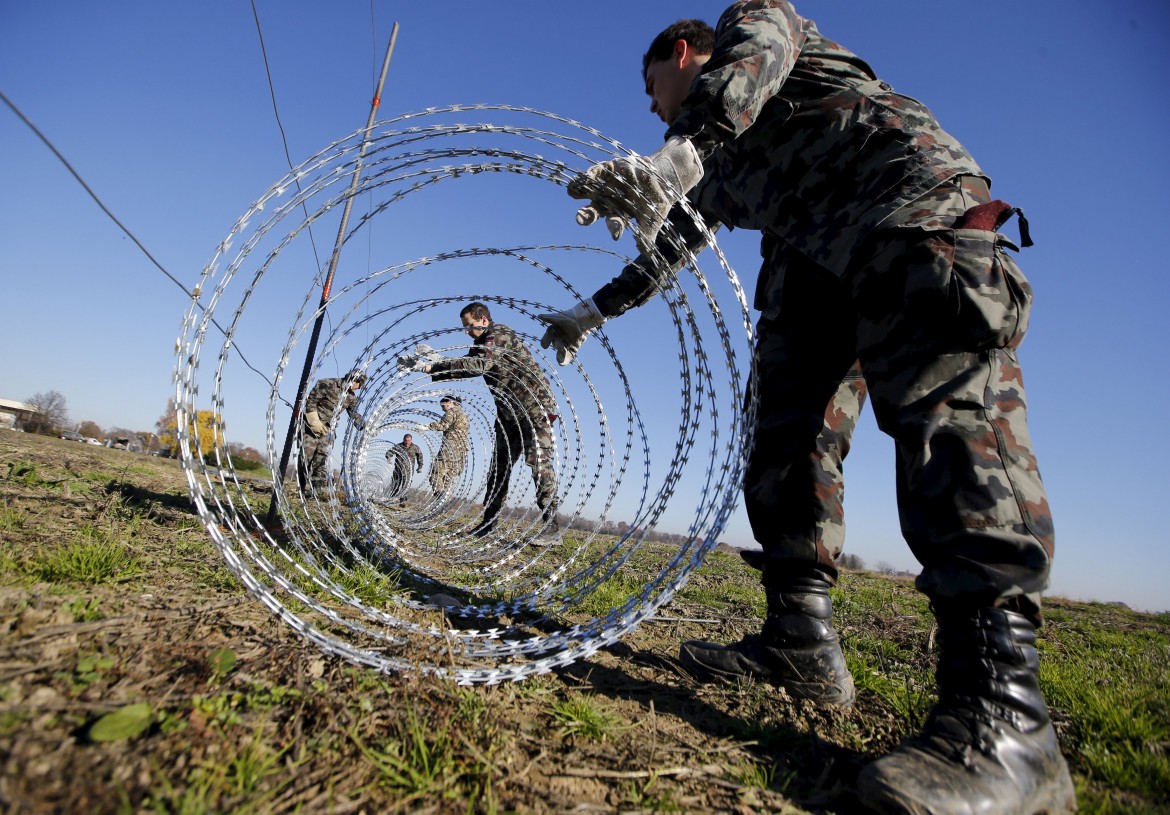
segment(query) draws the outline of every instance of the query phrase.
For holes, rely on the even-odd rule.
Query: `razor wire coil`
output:
[[[675,596],[717,541],[735,505],[753,425],[752,331],[744,295],[734,272],[696,211],[683,205],[719,273],[707,275],[677,233],[667,233],[678,269],[658,255],[638,261],[657,295],[639,310],[654,315],[651,343],[612,323],[593,331],[573,362],[563,367],[539,345],[544,327],[536,317],[583,300],[578,284],[590,290],[632,260],[614,249],[585,243],[572,216],[563,188],[581,169],[630,152],[591,128],[553,114],[511,106],[475,105],[430,109],[379,122],[328,146],[268,189],[235,224],[200,276],[179,337],[174,381],[178,445],[192,500],[226,564],[256,598],[322,651],[380,671],[435,673],[465,684],[521,680],[580,660],[625,635]],[[554,472],[561,543],[538,547],[543,521],[527,449],[503,449],[514,460],[504,509],[492,534],[474,536],[503,411],[520,410],[473,378],[438,381],[397,364],[423,343],[445,357],[464,357],[471,346],[453,315],[472,300],[489,305],[494,322],[510,326],[534,355],[557,405],[550,460],[534,459]],[[299,483],[307,448],[303,432],[296,433],[288,474],[277,473],[308,337],[322,307],[330,320],[311,362],[308,384],[360,370],[366,379],[355,395],[360,428],[337,406],[327,427],[331,444],[324,484]],[[398,438],[410,431],[431,469],[443,440],[424,427],[442,415],[438,399],[458,394],[469,423],[466,461],[442,494],[400,482],[393,457]],[[310,226],[333,223],[358,172],[352,199],[365,209],[339,237],[336,284],[320,306],[325,273],[302,247]],[[262,414],[274,495],[264,495],[234,465],[227,433]],[[355,262],[348,247],[359,234],[389,263]],[[260,367],[272,365],[267,383],[240,364],[237,345]],[[231,313],[223,336],[209,332],[216,311]],[[266,525],[263,505],[274,500],[280,524]],[[729,325],[723,308],[730,305],[739,322]],[[198,428],[211,425],[210,445]]]

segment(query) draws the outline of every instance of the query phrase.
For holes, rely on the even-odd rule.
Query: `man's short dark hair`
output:
[[[460,318],[466,315],[470,315],[472,319],[477,320],[485,318],[491,320],[490,312],[486,304],[476,301],[465,306],[460,312]]]
[[[694,19],[681,19],[670,25],[654,38],[642,61],[642,72],[644,80],[650,62],[668,59],[672,53],[677,40],[685,40],[697,54],[710,55],[714,51],[715,31],[711,26],[702,20]]]

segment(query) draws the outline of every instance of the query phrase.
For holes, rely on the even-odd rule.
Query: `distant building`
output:
[[[35,406],[18,401],[0,398],[0,427],[12,429],[17,428],[22,428],[25,423],[38,410]]]

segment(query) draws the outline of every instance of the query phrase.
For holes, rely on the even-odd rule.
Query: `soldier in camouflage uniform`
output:
[[[312,388],[306,400],[302,423],[302,451],[298,473],[298,482],[303,492],[310,482],[314,488],[319,490],[326,487],[330,453],[333,441],[329,429],[337,409],[344,409],[360,431],[364,425],[364,421],[356,409],[357,398],[355,393],[366,381],[365,373],[359,370],[353,370],[344,378],[327,378],[319,380]]]
[[[854,54],[824,37],[786,1],[751,0],[728,7],[714,30],[701,21],[681,20],[658,35],[643,60],[643,76],[652,111],[667,124],[666,145],[654,155],[601,162],[569,184],[570,195],[591,202],[577,214],[584,226],[603,216],[615,240],[633,218],[641,256],[585,302],[540,318],[550,326],[542,341],[566,365],[592,329],[650,298],[702,243],[677,204],[685,194],[711,227],[721,224],[761,230],[763,263],[757,286],[759,399],[755,440],[744,483],[747,512],[763,551],[762,578],[769,607],[762,631],[731,645],[685,642],[680,659],[701,676],[758,676],[784,688],[793,697],[849,706],[855,691],[832,624],[829,588],[836,583],[843,533],[841,464],[868,391],[880,428],[895,440],[901,530],[923,568],[916,585],[929,597],[938,623],[938,702],[920,735],[863,770],[857,792],[867,806],[883,812],[1063,813],[1075,809],[1072,786],[1038,684],[1034,639],[1053,554],[1053,525],[1026,425],[1024,391],[1016,350],[1025,333],[1033,295],[1007,248],[1017,248],[998,229],[1016,209],[989,196],[990,182],[967,151],[915,100],[897,93]],[[1021,215],[1021,244],[1030,244]]]
[[[440,406],[444,412],[442,419],[427,425],[428,429],[443,432],[443,438],[440,448],[431,467],[430,484],[435,494],[440,496],[446,493],[463,471],[467,459],[470,427],[469,421],[456,396],[446,395],[440,399]]]
[[[483,518],[475,533],[482,537],[493,533],[496,518],[503,507],[512,470],[521,455],[531,469],[536,489],[536,501],[542,512],[543,528],[531,543],[548,546],[559,541],[557,482],[553,459],[554,449],[553,424],[557,418],[557,406],[550,384],[529,350],[511,328],[492,322],[489,308],[481,302],[474,302],[461,309],[460,318],[473,343],[466,356],[425,364],[419,369],[432,375],[433,381],[482,376],[496,404],[495,432],[492,459],[488,474]]]
[[[421,473],[423,468],[423,457],[420,448],[413,443],[413,435],[405,434],[401,443],[392,445],[385,454],[386,459],[392,467],[389,497],[399,499],[401,503],[406,503],[405,493],[412,481],[414,473]]]

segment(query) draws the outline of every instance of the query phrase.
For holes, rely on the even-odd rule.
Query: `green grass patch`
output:
[[[37,474],[36,466],[31,463],[18,461],[8,462],[6,476],[7,479],[28,487],[35,487],[41,485],[41,480]]]
[[[400,590],[400,572],[384,573],[363,562],[352,569],[333,568],[329,575],[337,585],[366,604],[372,606],[383,606],[391,602]]]
[[[750,760],[742,764],[730,767],[729,771],[733,780],[745,787],[762,790],[771,788],[774,782],[776,769],[775,765],[768,763],[763,763]]]
[[[1113,788],[1170,801],[1170,696],[1166,692],[1170,669],[1170,636],[1148,628],[1099,627],[1093,624],[1093,617],[1079,617],[1076,625],[1056,625],[1051,620],[1041,644],[1041,687],[1050,706],[1060,710],[1069,718],[1063,745],[1073,757],[1075,767],[1091,778]]]
[[[87,525],[83,527],[74,540],[62,546],[37,552],[23,567],[25,572],[34,578],[47,582],[101,583],[131,579],[141,573],[142,569],[137,559],[121,541],[113,538],[108,530]]]
[[[639,812],[658,813],[681,813],[685,811],[684,807],[679,803],[666,791],[658,791],[659,781],[658,777],[651,775],[648,779],[631,781],[622,784],[621,793],[623,802]]]
[[[418,799],[454,800],[461,797],[460,781],[471,768],[457,754],[454,737],[449,727],[433,722],[425,722],[412,706],[407,706],[405,720],[396,723],[389,738],[377,746],[362,739],[355,729],[349,733],[365,758],[376,768],[379,778],[378,783],[404,797],[401,804]]]
[[[605,741],[625,727],[620,717],[603,709],[594,698],[575,694],[567,698],[554,701],[550,710],[553,720],[559,726],[561,738],[567,740],[582,738],[594,741]]]
[[[105,614],[100,609],[100,599],[93,597],[75,597],[63,603],[65,610],[71,614],[75,622],[79,623],[95,621],[104,618]]]
[[[572,609],[574,616],[585,615],[592,617],[599,617],[625,605],[631,597],[639,594],[645,586],[644,581],[630,575],[622,570],[597,587],[587,596],[579,599]]]
[[[15,576],[19,579],[25,574],[22,560],[9,547],[4,547],[0,549],[0,574]]]
[[[762,618],[766,614],[767,606],[763,590],[756,585],[746,584],[741,582],[714,586],[686,586],[679,595],[682,600],[697,603],[715,610],[722,610],[735,606],[744,607],[745,612]]]
[[[0,531],[14,532],[25,529],[28,522],[28,514],[20,509],[6,506],[0,509]]]

